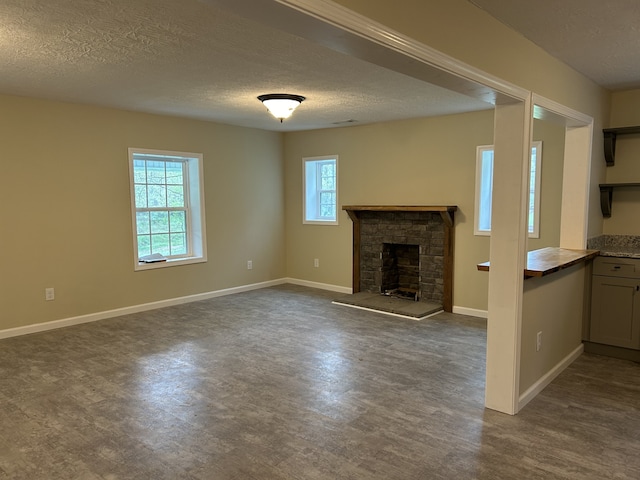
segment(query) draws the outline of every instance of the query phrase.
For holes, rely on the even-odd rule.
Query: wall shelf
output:
[[[615,163],[615,153],[617,136],[619,135],[640,134],[640,126],[631,126],[629,127],[620,127],[603,129],[604,141],[604,155],[607,166],[613,166]]]
[[[604,217],[611,217],[611,209],[613,190],[617,188],[640,188],[640,183],[613,183],[609,184],[599,184],[600,192],[600,202],[602,213]]]

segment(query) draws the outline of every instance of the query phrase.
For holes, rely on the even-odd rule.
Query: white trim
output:
[[[480,318],[487,319],[488,317],[488,310],[483,310],[465,307],[453,306],[452,313]]]
[[[575,350],[568,355],[530,387],[519,397],[518,410],[519,411],[533,399],[561,373],[579,357],[584,352],[584,345],[581,343]]]
[[[349,9],[330,0],[276,0],[276,2],[366,40],[436,68],[439,72],[446,72],[459,78],[472,82],[472,85],[462,85],[458,82],[449,86],[450,90],[469,95],[474,98],[479,98],[490,103],[496,103],[496,97],[502,95],[521,101],[529,98],[530,92],[520,87],[465,63],[417,41],[386,26]],[[505,98],[501,98],[497,103],[507,103]],[[363,58],[356,53],[351,52],[352,56]],[[438,83],[434,78],[431,83]],[[493,91],[488,93],[487,88]]]
[[[273,280],[214,291],[163,300],[89,314],[19,327],[0,330],[0,339],[9,338],[28,334],[37,333],[80,324],[89,323],[119,316],[199,301],[228,295],[250,291],[285,284],[291,284],[348,294],[353,293],[351,288],[290,278],[282,278]]]
[[[292,278],[287,278],[283,279],[285,283],[313,288],[347,294],[352,294],[353,292],[351,287],[345,287],[334,285],[316,282],[298,279]]]
[[[230,288],[204,293],[169,299],[126,307],[84,315],[8,329],[0,330],[0,339],[41,332],[80,324],[93,322],[124,315],[146,311],[203,300],[275,286],[287,283],[286,279],[279,279],[270,281]]]
[[[333,301],[332,304],[338,305],[350,308],[362,310],[394,317],[406,319],[416,321],[421,321],[443,312],[443,310],[440,310],[422,317],[415,317],[379,310],[361,306],[344,303],[337,301]]]
[[[535,93],[532,93],[532,100],[534,104],[534,117],[538,118],[537,113],[540,111],[535,107],[540,107],[548,113],[553,114],[559,117],[563,120],[567,127],[576,127],[587,126],[593,124],[593,118],[590,116],[575,110]],[[571,122],[567,122],[567,120],[571,120]]]

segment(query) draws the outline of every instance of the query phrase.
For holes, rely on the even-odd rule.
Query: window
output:
[[[137,149],[129,149],[129,153],[135,270],[206,261],[205,229],[204,222],[204,201],[202,181],[202,155],[198,154]],[[147,263],[140,261],[142,257],[159,254],[162,261]]]
[[[304,205],[303,210],[304,212],[303,223],[320,224],[337,224],[337,156],[328,156],[326,157],[313,157],[303,158],[303,179],[304,191],[303,195]]]
[[[491,227],[491,217],[493,174],[493,156],[494,150],[492,145],[477,147],[476,168],[476,192],[475,215],[475,235],[490,235]],[[529,206],[528,219],[528,227],[529,237],[539,238],[540,212],[540,195],[542,151],[542,141],[533,142],[530,164]]]

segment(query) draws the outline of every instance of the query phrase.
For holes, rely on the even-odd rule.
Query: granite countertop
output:
[[[600,250],[600,256],[631,258],[640,258],[640,236],[630,235],[601,235],[601,236],[589,239],[587,243],[587,248],[591,248]]]
[[[601,256],[613,257],[636,258],[640,258],[640,248],[627,247],[619,246],[604,246],[600,251]]]

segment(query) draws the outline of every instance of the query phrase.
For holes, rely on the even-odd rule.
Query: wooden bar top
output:
[[[547,247],[527,253],[527,264],[524,273],[525,277],[542,277],[582,262],[592,259],[599,254],[599,250],[578,250],[553,247]],[[477,269],[481,271],[489,271],[490,267],[490,262],[484,262],[477,265]]]

